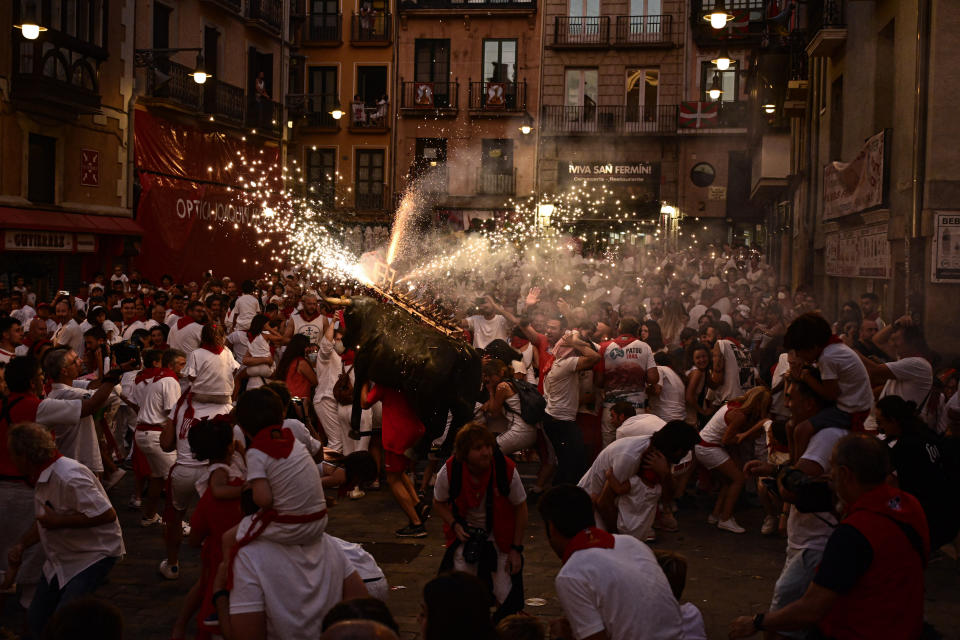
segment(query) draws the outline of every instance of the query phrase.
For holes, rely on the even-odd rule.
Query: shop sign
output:
[[[78,252],[91,253],[96,251],[96,238],[94,234],[76,234],[76,251]]]
[[[831,162],[824,166],[823,175],[823,219],[828,220],[884,206],[886,199],[889,170],[886,155],[889,145],[885,143],[886,130],[869,138],[855,159],[849,163]]]
[[[15,251],[50,252],[74,252],[74,234],[65,232],[6,230],[4,234],[4,249]]]
[[[960,211],[945,213],[940,212],[935,214],[935,231],[933,239],[933,255],[931,281],[937,283],[953,283],[960,282]]]
[[[825,266],[827,275],[843,277],[874,278],[889,278],[891,261],[889,241],[886,224],[863,227],[826,234],[825,239]]]
[[[727,188],[724,186],[712,186],[708,188],[708,199],[712,201],[722,201],[727,199]]]
[[[607,188],[613,196],[639,204],[658,202],[660,190],[660,163],[643,161],[637,162],[609,162],[599,161],[589,162],[559,161],[558,166],[558,184],[563,189],[568,189],[574,186],[601,185]]]

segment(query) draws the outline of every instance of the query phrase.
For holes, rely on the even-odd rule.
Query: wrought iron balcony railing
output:
[[[476,193],[479,195],[515,195],[516,179],[516,171],[515,167],[510,173],[497,172],[489,170],[485,170],[481,167],[478,171],[476,186]]]
[[[616,16],[615,46],[655,46],[672,45],[672,15],[643,15],[641,16]]]
[[[351,23],[351,42],[355,44],[390,44],[392,35],[392,15],[388,12],[376,11],[368,15],[353,13]]]
[[[300,119],[305,126],[322,128],[335,129],[339,128],[339,121],[335,120],[330,112],[338,103],[338,97],[334,94],[287,94],[287,107],[291,119],[295,120]]]
[[[552,43],[554,47],[577,47],[588,48],[605,47],[610,44],[610,16],[577,17],[567,16],[554,16],[554,30]]]
[[[283,15],[283,4],[281,0],[247,0],[247,18],[256,24],[260,24],[266,27],[271,31],[277,32],[281,31]]]
[[[408,114],[413,114],[418,112],[448,114],[457,112],[458,106],[459,82],[439,82],[401,81],[401,97],[400,106],[401,110]]]
[[[563,106],[545,105],[542,110],[541,125],[545,133],[562,134],[626,134],[667,135],[677,133],[677,105],[660,105],[655,107],[591,105],[579,106]]]
[[[505,10],[518,10],[535,11],[537,6],[536,0],[401,0],[398,8],[402,11],[431,10],[484,10],[488,11]]]
[[[332,43],[339,44],[342,40],[342,14],[310,14],[305,35],[305,41],[315,43]]]
[[[208,80],[203,86],[204,101],[203,101],[205,113],[237,123],[243,123],[245,116],[245,94],[244,89],[213,78]]]
[[[469,83],[468,100],[468,110],[494,116],[499,114],[510,115],[526,110],[526,82],[471,82]]]

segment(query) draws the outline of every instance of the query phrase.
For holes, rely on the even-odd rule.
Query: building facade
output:
[[[121,25],[132,22],[133,0],[13,0],[0,7],[0,69],[0,227],[4,238],[0,256],[0,273],[24,276],[34,289],[45,294],[72,287],[134,254],[141,229],[131,218],[131,201],[127,187],[130,170],[130,125],[128,107],[132,92],[133,41]],[[35,39],[27,39],[19,26],[32,18],[46,29]]]
[[[397,75],[394,93],[398,115],[396,123],[394,182],[400,195],[414,184],[418,202],[429,203],[436,215],[466,229],[472,220],[496,218],[507,210],[511,199],[535,194],[537,136],[530,124],[539,107],[540,25],[537,0],[463,2],[456,0],[408,0],[399,2],[396,36]]]

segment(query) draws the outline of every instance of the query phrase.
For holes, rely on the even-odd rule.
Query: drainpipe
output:
[[[925,245],[922,229],[922,216],[924,201],[928,98],[929,78],[929,56],[931,0],[918,0],[915,78],[912,172],[912,207],[907,228],[904,235],[905,273],[905,296],[906,312],[919,315],[924,311],[925,274]]]

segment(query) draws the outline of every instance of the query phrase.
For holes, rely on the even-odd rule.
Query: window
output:
[[[599,34],[600,28],[600,5],[599,0],[569,0],[568,9],[569,18],[568,29],[569,35],[595,35]]]
[[[655,36],[660,34],[663,28],[662,21],[662,7],[661,0],[630,0],[629,30],[628,35],[635,39],[642,35]]]
[[[379,210],[384,208],[384,150],[358,150],[356,158],[355,188],[356,206],[357,210]]]
[[[311,9],[309,35],[309,41],[340,41],[339,24],[339,0],[311,0]]]
[[[730,64],[730,67],[725,71],[719,71],[714,64],[708,61],[702,62],[701,81],[701,101],[706,101],[713,102],[707,93],[713,84],[715,75],[719,75],[720,84],[722,92],[719,101],[722,102],[736,102],[739,98],[739,84],[738,61],[733,60]]]
[[[416,138],[416,152],[413,170],[413,177],[418,178],[425,176],[429,177],[420,187],[428,192],[443,193],[447,190],[447,140],[440,138]]]
[[[370,67],[358,67],[357,72],[357,77],[356,92],[360,97],[361,100],[367,108],[376,108],[378,100],[387,95],[387,67],[383,66],[372,66]]]
[[[516,82],[517,43],[515,39],[506,39],[502,40],[484,40],[482,77],[485,82],[501,82],[512,83]]]
[[[586,109],[595,109],[598,96],[598,69],[566,69],[565,76],[565,106],[570,107],[582,107]]]
[[[843,135],[843,75],[833,81],[831,89],[830,132],[830,141],[829,148],[830,160],[834,161],[838,161],[842,158]]]
[[[318,205],[329,209],[333,208],[335,201],[336,175],[336,149],[328,148],[314,149],[308,151],[306,164],[307,174],[307,192],[309,197],[318,201]]]
[[[337,67],[308,67],[308,97],[305,109],[310,126],[336,127],[337,123],[330,114],[338,99],[337,74]]]
[[[630,0],[630,16],[650,16],[661,15],[662,11],[662,7],[661,0]]]
[[[170,21],[172,9],[156,1],[153,6],[153,48],[162,49],[170,48]],[[160,72],[169,73],[169,59],[164,56],[159,56],[155,58],[156,67]]]
[[[513,139],[483,139],[482,144],[482,152],[481,165],[478,184],[478,193],[487,194],[513,194],[514,188]]]
[[[659,79],[659,69],[628,69],[626,71],[626,122],[656,122],[657,114]]]
[[[450,43],[449,39],[416,39],[415,44],[415,71],[414,82],[419,83],[432,83],[433,103],[436,108],[444,108],[450,105],[450,93],[451,89],[449,77],[450,73]]]
[[[56,139],[48,136],[30,133],[29,137],[28,174],[28,192],[27,197],[31,202],[51,204],[55,203],[56,149]]]

